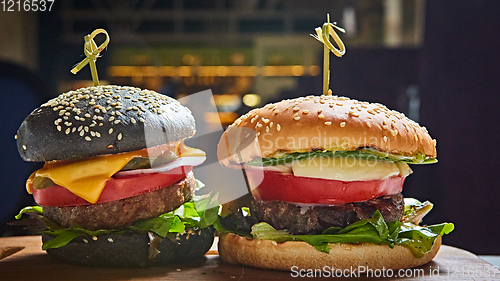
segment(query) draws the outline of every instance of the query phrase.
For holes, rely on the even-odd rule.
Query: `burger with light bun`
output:
[[[219,252],[223,261],[234,264],[241,264],[268,269],[289,270],[294,266],[301,268],[322,268],[326,266],[337,269],[347,269],[363,266],[373,269],[397,269],[414,267],[427,263],[435,257],[441,245],[441,236],[453,230],[453,224],[449,223],[427,226],[420,226],[421,218],[431,210],[432,203],[403,198],[401,194],[405,178],[413,172],[408,164],[424,164],[436,162],[436,143],[425,128],[396,111],[390,110],[381,104],[364,102],[330,95],[322,95],[286,100],[255,109],[242,116],[229,126],[219,141],[218,156],[220,163],[225,167],[244,170],[252,200],[245,206],[229,206],[231,213],[220,218],[222,229],[219,242]]]
[[[152,91],[133,87],[111,86],[96,86],[66,92],[48,101],[35,110],[23,121],[16,135],[18,151],[25,161],[45,162],[44,167],[34,172],[25,185],[39,206],[27,207],[21,211],[17,218],[22,218],[24,213],[30,214],[29,225],[42,231],[43,247],[54,258],[74,264],[93,266],[142,266],[192,260],[203,256],[211,246],[214,236],[213,222],[217,221],[218,205],[214,204],[216,197],[198,198],[194,191],[200,186],[192,172],[193,167],[204,162],[205,155],[204,151],[186,146],[183,141],[195,134],[195,121],[190,110],[171,98]]]

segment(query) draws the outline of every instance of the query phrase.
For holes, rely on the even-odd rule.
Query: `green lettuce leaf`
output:
[[[304,241],[315,247],[320,251],[329,253],[329,248],[328,243],[360,243],[365,242],[379,244],[386,243],[392,248],[394,244],[394,233],[400,226],[399,221],[391,224],[391,231],[383,219],[381,213],[377,210],[371,219],[364,219],[352,224],[347,227],[342,229],[336,228],[329,228],[319,235],[294,235],[290,234],[285,230],[277,230],[267,223],[263,222],[256,224],[252,226],[252,236],[256,239],[262,239],[273,240],[277,242],[296,241]]]
[[[410,164],[428,164],[437,162],[437,158],[430,158],[420,154],[409,157],[392,154],[378,151],[374,149],[364,148],[363,149],[351,151],[324,151],[296,152],[287,154],[285,153],[280,154],[275,157],[265,158],[256,158],[245,164],[252,166],[269,166],[284,165],[293,161],[297,161],[317,157],[354,157],[360,159],[383,161],[391,161],[395,162],[400,161]]]
[[[30,213],[43,214],[43,208],[40,206],[29,206],[24,208],[14,217],[17,219],[21,219],[22,215],[25,214]]]
[[[397,244],[409,248],[412,252],[414,256],[419,257],[423,256],[431,250],[435,240],[438,236],[450,233],[454,229],[454,225],[451,223],[443,223],[441,224],[428,226],[424,227],[411,224],[404,224],[401,230],[398,235]]]
[[[54,237],[54,238],[48,241],[44,242],[42,246],[42,250],[46,250],[52,248],[58,248],[64,246],[74,239],[78,237],[91,236],[91,237],[103,234],[108,234],[112,232],[105,230],[100,230],[92,231],[83,229],[79,227],[69,227],[71,228],[44,231],[44,233],[47,233]],[[114,233],[119,233],[118,231]]]

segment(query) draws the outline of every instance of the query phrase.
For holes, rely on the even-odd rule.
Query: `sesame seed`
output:
[[[62,130],[61,126],[58,125],[57,128],[58,131],[61,131]]]
[[[97,136],[96,135],[94,131],[90,131],[91,136],[93,137]]]
[[[145,122],[144,118],[140,117],[142,118],[139,118],[139,121],[143,123]]]
[[[266,132],[269,132],[269,126],[266,126]]]
[[[113,147],[113,145],[108,145],[107,147],[108,149],[112,149]]]
[[[271,241],[272,245],[277,246],[278,246],[277,242],[275,241]]]
[[[71,131],[73,134],[76,130],[76,127],[73,127]]]
[[[81,130],[79,135],[82,136],[84,136],[85,132],[84,130]]]
[[[92,238],[95,242],[96,241],[98,240],[97,236],[93,236]]]
[[[303,114],[308,114],[309,112],[309,110],[303,110],[303,112],[302,110]]]
[[[396,130],[392,130],[391,132],[393,136],[396,136],[398,133],[398,131]]]
[[[280,131],[281,129],[281,128],[280,124],[277,124],[276,127],[277,131]]]
[[[27,150],[27,146],[26,145],[22,145],[22,148],[25,150]]]
[[[298,121],[299,119],[300,121],[300,116],[295,116],[293,119]]]
[[[116,120],[115,119],[114,124],[117,124],[121,122],[120,120]]]
[[[114,242],[112,238],[108,238],[108,240],[107,238],[108,242],[113,243]]]
[[[119,133],[117,137],[118,140],[121,140],[122,138],[122,133]]]
[[[417,135],[419,139],[423,139],[422,135],[419,133],[417,133]]]
[[[65,130],[65,134],[68,134],[72,131],[70,130],[72,129],[68,128]]]
[[[110,134],[114,133],[113,132],[113,128],[110,128],[108,132]]]
[[[18,137],[17,134],[14,136],[14,139],[16,139],[16,141]]]
[[[414,135],[415,142],[416,141],[418,141],[418,139],[417,135]]]
[[[87,126],[85,126],[84,129],[85,132],[89,132],[89,127]]]
[[[327,121],[326,120],[325,125],[331,125],[333,123],[329,121]]]
[[[89,136],[85,136],[85,140],[90,141],[91,141],[91,138]]]
[[[323,119],[326,117],[322,114],[321,114],[319,115],[318,116],[319,119]]]
[[[367,127],[370,128],[371,128],[371,124],[368,122],[366,122]]]
[[[321,113],[322,113],[322,109],[318,109],[318,114]]]
[[[90,118],[91,116],[88,112],[87,114],[86,112],[85,117]],[[75,116],[75,118],[76,118],[76,117]]]
[[[135,124],[136,122],[137,121],[133,118],[131,118],[130,121]]]
[[[387,137],[385,136],[383,136],[383,141],[386,142],[387,142]]]
[[[293,108],[293,111],[299,111],[300,109],[300,108],[296,106],[296,107]]]
[[[347,122],[341,122],[340,125],[340,127],[345,127],[346,123]]]

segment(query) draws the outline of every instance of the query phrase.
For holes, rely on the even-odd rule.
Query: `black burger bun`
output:
[[[187,262],[202,258],[212,246],[214,238],[214,228],[210,226],[206,228],[193,230],[188,230],[183,234],[174,235],[172,239],[167,237],[160,242],[156,247],[159,252],[154,258],[149,258],[150,250],[150,240],[147,233],[139,233],[127,232],[120,234],[107,234],[96,236],[86,236],[76,238],[63,247],[47,249],[47,253],[53,258],[68,263],[81,266],[104,267],[142,267],[158,265],[165,265],[183,262]],[[42,234],[42,241],[45,242],[54,238],[47,234]]]
[[[125,86],[98,86],[84,88],[64,93],[50,100],[33,111],[23,122],[17,132],[17,148],[22,158],[26,161],[76,160],[106,154],[113,154],[138,150],[164,144],[170,141],[178,141],[193,136],[195,132],[195,122],[190,110],[183,106],[175,99],[162,95],[150,90],[142,90],[138,88]]]

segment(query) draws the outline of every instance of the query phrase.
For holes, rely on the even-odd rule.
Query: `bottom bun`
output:
[[[419,266],[431,261],[436,255],[441,245],[441,235],[437,238],[430,252],[420,258],[415,257],[409,249],[402,246],[395,245],[393,249],[386,245],[378,245],[369,243],[357,244],[330,243],[330,254],[319,251],[305,242],[295,241],[280,243],[270,240],[250,239],[230,233],[220,235],[218,247],[219,254],[223,261],[233,264],[242,264],[260,268],[291,271],[293,267],[299,269],[322,269],[326,266],[333,269],[348,269],[362,267],[373,270],[380,269],[401,269]]]
[[[58,260],[68,263],[77,265],[101,267],[143,267],[153,265],[162,265],[180,262],[185,262],[200,258],[211,248],[214,238],[214,229],[212,226],[199,230],[187,230],[185,234],[180,234],[173,239],[165,238],[157,245],[157,249],[161,252],[152,259],[149,258],[150,250],[153,254],[155,250],[150,248],[150,240],[147,233],[139,233],[127,232],[120,234],[101,235],[92,237],[90,236],[76,238],[63,247],[47,249],[47,253],[52,257]],[[43,243],[54,238],[47,234],[42,234]]]

